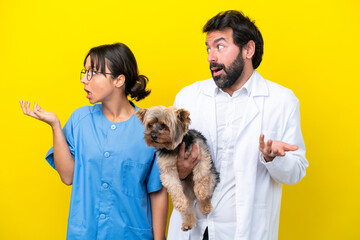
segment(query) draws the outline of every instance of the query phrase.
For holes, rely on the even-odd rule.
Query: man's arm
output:
[[[299,103],[298,101],[294,106],[293,110],[289,116],[282,136],[282,141],[278,141],[268,140],[265,144],[263,134],[260,135],[259,144],[259,148],[261,152],[260,160],[265,166],[274,180],[279,183],[284,184],[295,184],[301,180],[305,176],[308,163],[305,157],[305,146],[300,127],[300,118]]]

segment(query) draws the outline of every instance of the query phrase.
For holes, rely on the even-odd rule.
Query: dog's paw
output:
[[[213,208],[211,203],[208,204],[200,205],[199,206],[200,211],[204,214],[207,214],[211,212]]]
[[[182,229],[181,227],[182,231],[186,231],[191,230],[194,226],[196,224],[184,223],[182,225]]]

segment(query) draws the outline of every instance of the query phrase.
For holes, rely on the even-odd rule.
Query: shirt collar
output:
[[[239,96],[241,94],[247,94],[245,95],[250,96],[253,84],[255,73],[255,71],[254,70],[251,76],[242,87],[234,92],[232,96],[235,97]],[[215,84],[214,92],[214,96],[223,92],[224,92],[221,88],[217,87],[215,83],[214,86]]]

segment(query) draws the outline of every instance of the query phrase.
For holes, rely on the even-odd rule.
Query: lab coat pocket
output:
[[[252,223],[253,221],[251,232],[251,236],[250,238],[254,240],[263,240],[268,238],[269,224],[269,219],[268,212],[266,206],[267,205],[261,204],[254,206]]]
[[[142,198],[146,196],[146,180],[147,174],[149,170],[150,164],[145,164],[132,161],[124,161],[121,172],[122,178],[122,192],[128,196],[133,197]]]
[[[127,226],[127,230],[125,234],[126,238],[124,239],[130,239],[149,240],[153,239],[153,235],[152,228],[146,229],[130,227],[131,226]]]

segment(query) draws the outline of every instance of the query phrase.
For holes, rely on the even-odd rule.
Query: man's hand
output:
[[[201,152],[199,147],[197,143],[192,145],[192,150],[188,158],[185,158],[185,143],[182,143],[177,160],[177,167],[180,180],[181,179],[183,179],[187,177],[192,171],[194,167],[199,161],[201,157]]]
[[[272,141],[270,138],[265,144],[264,139],[264,134],[261,134],[259,140],[259,148],[263,155],[266,162],[270,162],[277,156],[285,156],[285,152],[290,151],[295,151],[299,148],[298,147],[297,145],[291,145],[281,141]]]

